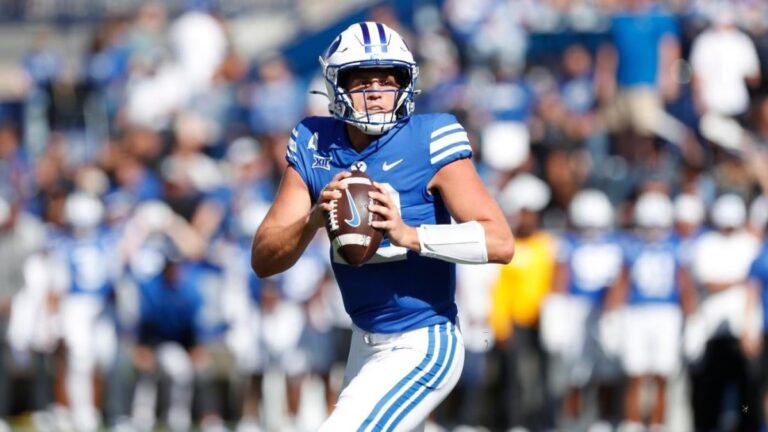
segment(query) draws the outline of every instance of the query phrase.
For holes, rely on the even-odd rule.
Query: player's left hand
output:
[[[419,242],[417,233],[415,228],[404,223],[401,217],[400,213],[391,196],[381,184],[374,182],[375,191],[369,192],[369,196],[379,203],[369,205],[369,211],[376,213],[382,218],[378,221],[372,221],[371,225],[386,232],[392,244],[396,246],[402,246],[414,249],[418,249]]]

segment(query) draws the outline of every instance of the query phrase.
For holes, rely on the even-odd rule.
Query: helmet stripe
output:
[[[382,53],[386,53],[388,48],[387,47],[387,41],[385,31],[383,25],[380,23],[376,23],[378,30],[381,47],[381,51]]]
[[[359,25],[361,26],[363,37],[363,43],[365,47],[365,52],[367,53],[371,53],[372,51],[371,40],[369,30],[367,26],[367,23],[360,23]]]
[[[329,48],[326,55],[326,58],[329,57],[334,54],[340,45],[342,39],[342,35],[340,34],[333,42]]]

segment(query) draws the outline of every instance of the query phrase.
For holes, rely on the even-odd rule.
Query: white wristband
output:
[[[422,225],[416,229],[420,244],[420,255],[456,263],[473,264],[480,264],[487,263],[488,259],[484,228],[478,221],[472,221],[460,224]]]

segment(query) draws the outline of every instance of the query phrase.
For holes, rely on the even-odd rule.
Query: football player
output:
[[[569,206],[569,220],[574,229],[564,234],[559,240],[552,291],[558,295],[562,295],[565,303],[563,313],[558,316],[542,312],[542,326],[549,326],[548,320],[559,320],[562,327],[562,345],[560,349],[567,377],[567,389],[564,399],[564,428],[581,427],[579,423],[585,421],[585,396],[588,389],[597,387],[601,402],[610,401],[611,383],[615,376],[613,364],[606,352],[606,340],[598,329],[602,327],[612,327],[602,314],[603,301],[608,288],[617,280],[622,267],[622,251],[619,237],[614,230],[614,209],[607,196],[597,189],[585,189],[576,194]],[[598,424],[602,425],[607,422],[609,406],[598,407]]]
[[[700,304],[693,321],[701,321],[692,330],[686,329],[686,354],[691,355],[691,389],[693,424],[694,430],[716,430],[722,419],[721,408],[724,398],[731,398],[740,406],[760,406],[756,391],[758,382],[751,376],[752,369],[745,366],[754,353],[753,337],[759,329],[759,305],[750,301],[750,290],[744,285],[749,276],[750,265],[759,252],[759,240],[746,229],[747,213],[744,201],[740,196],[732,193],[725,193],[715,200],[709,213],[711,223],[714,229],[701,235],[692,250],[691,273],[695,281],[703,288],[700,293]],[[760,411],[747,410],[740,413],[734,426],[738,430],[759,430]]]
[[[351,169],[363,170],[376,182],[371,197],[379,202],[368,209],[382,217],[372,225],[384,231],[385,238],[374,257],[365,265],[353,268],[334,257],[333,269],[354,328],[343,388],[333,412],[319,430],[410,430],[422,427],[427,415],[455,386],[463,366],[464,348],[457,321],[455,298],[455,263],[508,263],[514,251],[513,236],[500,209],[485,188],[472,163],[472,151],[466,131],[452,114],[413,115],[418,68],[410,51],[397,33],[379,22],[356,23],[338,35],[320,59],[333,117],[307,117],[292,131],[286,157],[289,164],[272,207],[255,235],[252,253],[252,267],[261,278],[284,271],[295,263],[317,230],[323,227],[324,213],[331,210],[330,200],[340,199]]]
[[[111,298],[120,273],[119,262],[116,251],[119,238],[116,230],[104,223],[104,206],[98,197],[81,191],[70,193],[65,202],[64,214],[68,229],[51,237],[50,247],[52,259],[49,269],[57,280],[57,289],[61,290],[60,312],[62,337],[67,350],[66,390],[75,429],[82,431],[96,431],[100,425],[101,415],[95,403],[92,380],[97,369],[106,370],[115,359],[117,344],[115,324],[110,311]]]
[[[624,269],[609,295],[608,308],[617,308],[626,303],[621,354],[624,369],[629,378],[628,388],[625,394],[625,418],[624,431],[645,430],[642,420],[640,399],[643,382],[651,378],[656,384],[650,416],[650,430],[664,430],[667,379],[680,368],[680,347],[683,310],[687,315],[693,312],[696,306],[694,289],[689,274],[679,259],[679,244],[671,230],[674,220],[674,211],[671,199],[664,193],[652,191],[643,193],[635,203],[634,214],[637,234],[626,241],[624,251]]]

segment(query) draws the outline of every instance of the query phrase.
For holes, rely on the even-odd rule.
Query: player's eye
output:
[[[398,83],[395,79],[388,79],[381,85],[384,87],[390,88],[394,88],[396,89],[400,87]]]

